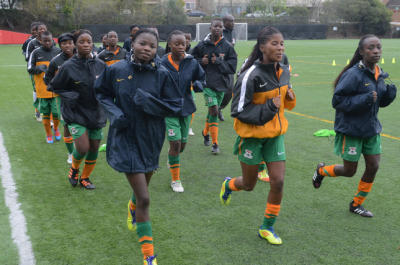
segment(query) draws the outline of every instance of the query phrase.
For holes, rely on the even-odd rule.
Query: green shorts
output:
[[[381,139],[380,134],[367,138],[354,137],[345,135],[341,133],[336,133],[335,140],[335,145],[334,150],[336,154],[341,156],[345,160],[355,162],[357,162],[362,154],[369,155],[374,155],[381,154],[382,151],[381,146]]]
[[[58,117],[60,112],[59,110],[60,108],[60,101],[59,97],[56,97],[52,98],[39,98],[39,109],[40,113],[44,114],[48,114],[52,113],[53,115]]]
[[[209,107],[216,106],[220,106],[225,94],[226,93],[222,92],[215,91],[210,88],[204,88],[203,93],[204,91],[205,105]]]
[[[234,145],[234,154],[238,156],[239,161],[249,165],[257,165],[263,161],[267,163],[271,162],[282,161],[286,160],[284,140],[284,135],[281,135],[274,138],[265,138],[261,139],[257,138],[242,138],[238,136]]]
[[[176,141],[180,140],[182,144],[187,142],[190,123],[191,119],[191,115],[188,116],[184,117],[169,117],[165,118],[167,135],[168,141]]]
[[[72,136],[74,140],[77,139],[82,136],[85,132],[87,129],[89,138],[89,139],[96,140],[101,140],[103,137],[103,133],[101,128],[99,129],[88,129],[87,128],[83,126],[78,124],[72,123],[73,124],[68,124],[68,129]]]

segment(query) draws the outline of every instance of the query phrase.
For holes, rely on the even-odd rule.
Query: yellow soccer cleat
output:
[[[157,265],[156,255],[152,256],[148,256],[145,260],[144,258],[144,265]]]
[[[258,234],[260,238],[265,239],[271,244],[276,245],[281,245],[282,243],[282,241],[280,237],[276,235],[272,227],[271,227],[268,229],[262,229],[262,227],[259,228]]]
[[[128,210],[127,225],[129,230],[132,231],[136,231],[136,221],[135,210],[131,210],[130,207],[131,200],[129,200],[128,205]]]
[[[222,185],[220,193],[220,200],[223,205],[229,205],[231,199],[231,195],[232,191],[228,189],[226,189],[226,185],[231,179],[230,177],[226,177]]]
[[[267,170],[266,169],[262,170],[262,171],[258,173],[258,178],[260,181],[269,182],[270,180],[268,173],[267,175]]]

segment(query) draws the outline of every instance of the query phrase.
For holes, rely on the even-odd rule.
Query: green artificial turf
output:
[[[160,168],[153,177],[150,186],[150,214],[158,263],[175,265],[192,264],[361,264],[400,264],[400,216],[399,207],[400,167],[399,158],[400,146],[399,115],[400,105],[398,99],[389,107],[380,110],[379,117],[383,125],[383,132],[394,138],[382,137],[383,154],[375,183],[364,205],[376,215],[369,220],[349,213],[348,207],[364,169],[364,161],[360,161],[357,174],[352,178],[325,179],[322,187],[317,191],[312,187],[311,178],[318,162],[341,163],[341,159],[333,154],[333,138],[314,137],[313,133],[320,129],[332,129],[334,112],[331,106],[332,84],[337,75],[354,53],[358,40],[300,40],[286,42],[286,50],[292,69],[292,84],[297,97],[297,105],[293,112],[285,114],[290,123],[285,139],[287,156],[284,195],[280,214],[275,225],[275,231],[283,240],[283,246],[273,246],[257,237],[257,230],[262,222],[269,185],[260,181],[252,192],[235,192],[228,207],[221,206],[218,195],[224,177],[241,175],[239,162],[232,152],[236,136],[228,108],[224,110],[226,121],[220,123],[219,138],[221,153],[217,156],[212,156],[210,147],[204,147],[201,133],[206,115],[203,94],[196,94],[197,110],[193,125],[195,136],[190,136],[187,147],[181,158],[181,174],[185,192],[181,194],[172,193],[170,186],[170,173],[166,166],[168,143],[164,145],[160,160]],[[1,83],[0,112],[0,127],[10,159],[22,209],[24,213],[37,264],[141,264],[142,257],[136,234],[126,229],[126,208],[131,192],[124,175],[112,170],[107,164],[104,153],[100,153],[96,167],[91,178],[98,188],[94,192],[71,187],[67,179],[67,153],[64,143],[46,144],[43,126],[34,120],[31,85],[19,45],[0,46],[0,77]],[[0,264],[18,264],[17,250],[11,238],[9,212],[4,203],[4,191],[0,188]],[[383,69],[389,73],[396,84],[400,85],[400,59],[398,51],[400,40],[383,41]],[[239,42],[235,47],[238,54],[239,66],[250,53],[255,42]],[[397,64],[390,63],[395,56]],[[331,66],[334,59],[337,65]]]

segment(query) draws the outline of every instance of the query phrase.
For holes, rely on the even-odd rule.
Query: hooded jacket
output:
[[[175,66],[171,63],[170,54],[165,54],[161,60],[162,64],[167,68],[179,89],[180,97],[183,98],[183,107],[182,112],[179,116],[185,117],[195,112],[196,108],[191,91],[191,87],[193,83],[193,85],[195,92],[202,92],[205,81],[205,72],[194,57],[188,54],[186,54],[184,58],[180,63],[177,70]]]
[[[158,162],[165,135],[165,124],[164,117],[169,116],[179,116],[182,110],[183,101],[180,96],[180,92],[167,69],[157,60],[149,64],[139,64],[132,61],[123,60],[107,68],[96,83],[96,89],[97,97],[107,112],[110,123],[108,135],[106,155],[107,161],[111,167],[120,172],[131,173],[143,173],[150,172],[158,168]]]
[[[234,128],[238,135],[243,138],[273,138],[286,133],[288,126],[288,122],[284,115],[284,108],[291,110],[296,106],[296,98],[293,100],[286,99],[287,90],[291,88],[290,81],[290,75],[289,66],[279,63],[278,71],[275,70],[274,64],[262,64],[257,60],[252,66],[240,75],[235,85],[233,92],[233,98],[231,108],[231,116],[234,117]],[[271,99],[281,95],[281,105],[279,110],[275,105]]]
[[[106,117],[103,109],[96,97],[94,87],[94,82],[102,73],[107,66],[100,60],[96,58],[87,59],[78,57],[78,55],[74,55],[62,65],[57,74],[51,81],[50,85],[54,91],[61,96],[61,111],[64,121],[68,124],[75,123],[90,129],[100,129],[106,125]]]
[[[223,92],[228,91],[230,84],[230,79],[229,75],[235,74],[237,65],[237,55],[232,45],[227,42],[223,36],[217,43],[211,42],[211,33],[206,39],[200,42],[197,46],[193,48],[192,54],[202,66],[206,73],[206,86],[216,91]],[[210,62],[206,65],[201,64],[202,59],[207,53]],[[217,57],[216,62],[211,64],[211,55],[214,53]]]
[[[336,110],[334,128],[336,132],[355,137],[368,138],[376,135],[380,133],[382,129],[381,124],[377,116],[380,107],[386,107],[395,99],[397,90],[395,86],[385,84],[385,80],[389,75],[377,66],[375,70],[376,75],[361,62],[359,62],[343,73],[335,89],[332,101],[332,105]],[[377,99],[374,103],[372,91],[376,91],[377,95]]]
[[[47,85],[47,89],[48,91],[52,91],[52,89],[50,85],[50,81],[53,79],[59,69],[63,64],[63,63],[69,59],[68,55],[63,52],[61,52],[61,53],[54,57],[50,62],[47,72],[45,73],[44,80],[45,84]]]

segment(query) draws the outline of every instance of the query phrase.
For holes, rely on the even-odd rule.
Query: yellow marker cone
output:
[[[349,65],[350,61],[348,58],[346,64]]]
[[[393,56],[392,60],[392,64],[395,64],[396,62],[395,58]]]
[[[336,64],[335,60],[333,60],[332,65],[332,66],[336,66]]]
[[[384,64],[385,63],[384,58],[382,58],[381,63],[382,64]]]

